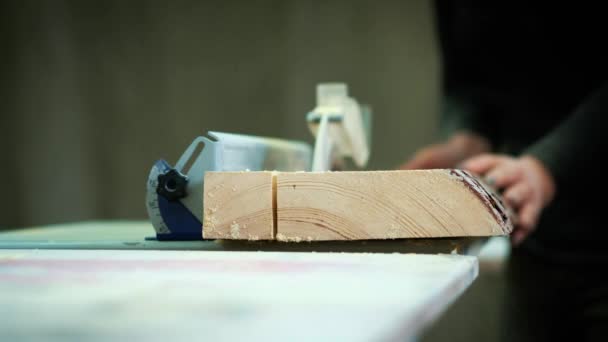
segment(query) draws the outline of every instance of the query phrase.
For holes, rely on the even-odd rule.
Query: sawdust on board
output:
[[[207,191],[206,195],[210,198],[214,198],[215,196],[215,192],[225,187],[226,186],[222,183],[220,183],[208,191]]]
[[[276,235],[276,239],[279,241],[288,242],[301,242],[302,240],[302,238],[298,236],[292,237],[287,236],[281,233],[279,233]]]
[[[233,239],[237,239],[240,238],[240,225],[235,221],[233,221],[230,227],[230,234]]]
[[[391,224],[390,228],[388,230],[386,235],[386,239],[396,239],[399,237],[399,233],[400,229],[398,225],[394,224]]]
[[[217,221],[218,221],[214,214],[217,210],[219,208],[215,207],[211,207],[207,208],[207,211],[204,217],[203,226],[205,232],[210,233],[214,232],[216,227]]]

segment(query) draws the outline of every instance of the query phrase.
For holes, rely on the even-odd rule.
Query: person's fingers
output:
[[[511,235],[511,241],[513,246],[517,246],[520,245],[527,236],[527,231],[521,229],[517,229],[513,231]]]
[[[512,185],[521,179],[523,173],[521,168],[514,162],[507,159],[501,163],[494,168],[487,172],[485,176],[487,182],[498,189],[501,189]]]
[[[416,169],[424,169],[428,167],[428,165],[432,164],[429,157],[426,155],[418,155],[408,162],[408,163],[404,164],[403,169],[407,169],[411,170]]]
[[[477,174],[482,175],[494,168],[500,163],[504,160],[504,157],[495,155],[488,154],[484,154],[469,159],[463,162],[461,166],[465,169],[472,172]]]
[[[510,187],[505,191],[503,196],[506,202],[512,207],[516,209],[520,207],[531,197],[532,193],[532,189],[530,185],[525,182],[521,181]]]
[[[542,208],[542,205],[535,200],[531,200],[526,203],[520,210],[519,215],[518,225],[523,228],[529,230],[534,228],[538,220],[539,215]]]
[[[515,231],[512,233],[511,238],[512,244],[515,246],[519,245],[530,233],[535,227],[539,217],[542,206],[536,200],[532,200],[527,202],[519,211],[517,227]]]
[[[419,151],[410,161],[402,165],[400,169],[425,169],[448,168],[455,164],[455,156],[443,145],[433,145]]]
[[[403,164],[400,168],[403,169],[407,170],[418,169],[423,169],[428,168],[428,166],[432,164],[431,156],[427,153],[421,152],[422,153],[417,153],[411,160]]]

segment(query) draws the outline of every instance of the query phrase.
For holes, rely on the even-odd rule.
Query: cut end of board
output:
[[[470,173],[460,170],[400,170],[396,171],[315,172],[208,172],[205,177],[204,220],[203,238],[208,239],[264,240],[275,240],[288,242],[420,238],[463,237],[479,237],[509,234],[513,228],[509,213],[498,195]]]
[[[276,226],[273,190],[273,181],[274,177],[272,172],[209,172],[205,174],[204,191],[204,208],[203,239],[270,240],[274,239]]]

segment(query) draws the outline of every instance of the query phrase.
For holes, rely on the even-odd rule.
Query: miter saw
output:
[[[329,171],[338,166],[343,167],[344,159],[351,158],[358,169],[365,167],[370,156],[371,130],[371,110],[366,106],[359,105],[357,101],[349,96],[347,85],[339,83],[327,83],[317,85],[317,105],[306,117],[309,127],[315,138],[314,153],[309,144],[303,142],[210,131],[207,135],[198,137],[193,141],[173,167],[164,160],[159,160],[153,165],[148,178],[146,200],[147,211],[156,232],[156,239],[162,241],[173,240],[202,240],[204,174],[209,171],[260,171],[265,170],[288,171]]]

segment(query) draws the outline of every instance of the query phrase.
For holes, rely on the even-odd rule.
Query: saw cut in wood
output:
[[[480,237],[507,235],[513,230],[513,224],[509,211],[503,204],[499,196],[477,178],[466,171],[446,169],[435,170],[364,171],[338,172],[210,172],[205,175],[204,201],[205,229],[202,236],[206,239],[271,240],[300,242],[307,241],[364,240],[415,238]]]

